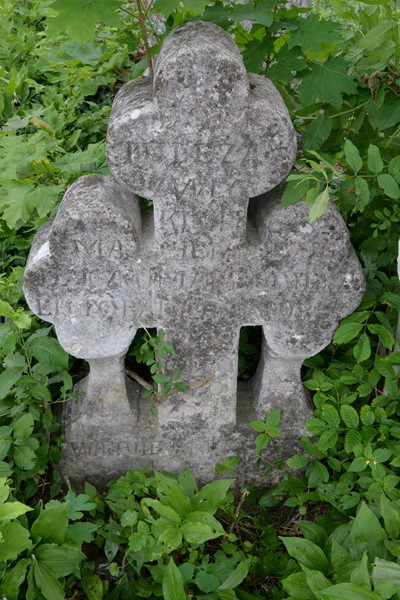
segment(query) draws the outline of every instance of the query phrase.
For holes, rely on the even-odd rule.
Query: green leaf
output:
[[[350,472],[361,472],[366,469],[368,465],[364,456],[360,457],[358,457],[353,460],[348,470]]]
[[[304,138],[303,145],[304,150],[319,150],[324,143],[328,138],[332,130],[334,120],[325,115],[320,115],[315,119],[311,123],[307,128],[305,132]]]
[[[14,310],[10,304],[2,300],[0,300],[0,316],[13,319],[16,313],[16,311]]]
[[[197,484],[194,477],[189,468],[190,467],[185,467],[178,477],[178,481],[180,485],[188,497],[191,498],[194,496],[197,491]]]
[[[61,368],[68,369],[68,355],[55,338],[40,336],[38,337],[34,337],[28,340],[28,349],[36,359],[44,364],[53,368],[56,370]]]
[[[0,583],[0,593],[3,598],[7,598],[7,600],[18,600],[20,587],[26,578],[26,571],[31,562],[30,559],[25,558],[18,561],[15,566],[7,571],[3,579]]]
[[[343,344],[347,343],[356,337],[362,329],[363,325],[362,323],[352,322],[342,322],[339,326],[334,335],[333,340],[334,344]]]
[[[6,395],[10,392],[12,387],[16,384],[21,377],[23,373],[23,369],[16,367],[12,367],[14,368],[7,369],[0,374],[0,400],[6,397]]]
[[[400,98],[396,97],[390,100],[385,101],[376,117],[378,125],[380,131],[382,131],[396,125],[400,122]]]
[[[182,534],[180,529],[176,527],[167,527],[158,538],[158,542],[164,546],[163,551],[169,554],[181,545],[182,541]]]
[[[324,451],[330,449],[335,448],[338,438],[338,431],[333,429],[329,429],[329,430],[322,433],[317,443],[318,448]]]
[[[353,354],[356,359],[358,363],[360,363],[368,359],[371,355],[371,351],[370,342],[367,334],[363,333],[360,337],[358,341],[353,350]]]
[[[203,570],[201,570],[197,575],[195,579],[195,583],[199,589],[203,592],[208,593],[213,591],[217,589],[220,583],[219,578],[214,575]]]
[[[52,542],[58,544],[63,544],[68,528],[68,510],[66,504],[59,503],[54,506],[45,508],[33,524],[31,528],[31,532],[32,536],[38,536],[47,542]]]
[[[37,459],[34,451],[30,447],[22,445],[22,446],[15,445],[14,448],[13,456],[16,466],[22,469],[27,470],[32,469],[35,465]]]
[[[195,15],[202,15],[209,1],[210,0],[182,0],[182,2],[184,9],[189,11]]]
[[[58,17],[47,17],[46,21],[48,38],[53,38],[67,31],[71,33],[73,39],[79,42],[85,42],[94,38],[96,26],[100,22],[110,26],[118,26],[121,20],[119,14],[115,11],[122,5],[120,0],[92,0],[69,0],[66,2],[63,0],[56,0],[52,5],[52,9],[58,12]]]
[[[360,586],[355,584],[346,582],[337,584],[325,590],[318,592],[318,598],[321,600],[380,600],[379,596],[364,586]]]
[[[384,20],[374,27],[360,40],[359,45],[360,47],[370,51],[374,49],[378,48],[384,43],[388,36],[387,32],[398,27],[394,20]]]
[[[400,182],[400,155],[398,155],[390,160],[388,167],[388,171],[390,175],[394,177],[399,184]]]
[[[226,500],[229,489],[235,480],[233,479],[227,479],[223,480],[216,480],[204,486],[192,499],[190,505],[192,511],[206,511],[213,514],[219,509]]]
[[[328,43],[335,43],[339,41],[340,37],[336,23],[332,21],[327,21],[319,18],[318,14],[310,14],[307,19],[299,19],[299,24],[298,29],[289,39],[289,45],[291,48],[295,46],[300,46],[303,52],[310,52],[314,54],[319,54],[324,46]]]
[[[163,14],[166,19],[170,16],[173,11],[180,5],[180,0],[157,0],[154,4],[152,9],[155,13],[159,13]]]
[[[238,600],[237,596],[233,590],[218,590],[217,588],[216,592],[216,596],[218,600]],[[242,591],[241,595],[241,599],[246,600],[248,597],[248,595],[246,596],[243,595],[248,593]],[[249,596],[249,600],[254,600],[254,598],[250,597]]]
[[[31,548],[32,544],[28,530],[23,527],[19,522],[12,522],[10,523],[5,523],[0,525],[0,561],[15,560],[21,553],[30,548]]]
[[[369,187],[367,182],[365,178],[359,177],[355,177],[355,187],[357,199],[355,210],[362,212],[364,211],[365,207],[369,204],[372,199],[370,193]]]
[[[324,214],[329,202],[329,189],[327,185],[322,192],[318,194],[311,207],[309,215],[310,223],[314,222]]]
[[[382,171],[384,167],[379,148],[371,143],[368,148],[368,167],[369,171],[376,175],[378,175]]]
[[[348,405],[342,405],[340,409],[340,413],[342,418],[344,422],[347,427],[356,429],[359,424],[359,417],[357,411],[352,406]]]
[[[374,562],[372,573],[372,578],[375,587],[382,582],[389,581],[397,587],[397,591],[400,587],[400,565],[394,562],[381,559],[382,558],[376,558]]]
[[[87,597],[87,600],[103,600],[103,585],[101,579],[96,575],[87,575],[82,578],[82,588]]]
[[[281,418],[281,410],[278,408],[274,408],[276,409],[272,409],[266,416],[266,420],[265,418],[266,425],[270,426],[271,427],[275,427],[279,425]]]
[[[239,5],[231,5],[232,10],[226,15],[230,20],[242,22],[244,20],[249,20],[257,22],[267,27],[271,26],[273,22],[273,18],[272,5],[262,2],[257,3],[253,1],[251,1],[246,4]]]
[[[84,511],[91,511],[97,507],[96,503],[87,501],[91,498],[86,494],[77,494],[70,490],[65,497],[66,502],[68,507],[68,515],[69,519],[73,520],[82,519]]]
[[[268,77],[273,81],[281,81],[288,84],[293,81],[293,72],[300,72],[307,68],[307,64],[305,59],[301,52],[298,48],[294,48],[290,49],[287,45],[284,45],[275,56],[276,60],[270,67],[268,70]]]
[[[358,148],[347,138],[344,145],[344,150],[346,161],[354,173],[358,173],[361,168],[362,168],[363,162],[360,155]]]
[[[304,198],[311,184],[311,180],[309,176],[308,176],[303,179],[297,180],[288,180],[283,194],[281,198],[281,204],[285,207],[294,204],[300,200]]]
[[[13,502],[8,502],[0,505],[0,521],[4,522],[5,521],[10,521],[27,512],[32,510],[32,508],[21,503],[17,501]]]
[[[306,579],[306,575],[303,573],[295,573],[282,580],[282,586],[285,592],[290,595],[290,598],[294,598],[297,600],[315,600],[315,596],[310,589]]]
[[[162,583],[162,587],[164,600],[186,600],[187,598],[184,587],[184,581],[182,575],[177,567],[174,562],[173,558],[171,557],[168,565],[165,570]]]
[[[190,499],[187,497],[176,479],[171,476],[155,471],[155,478],[158,495],[162,503],[172,508],[180,517],[184,517],[190,510]]]
[[[329,587],[333,583],[323,575],[320,571],[309,569],[302,564],[302,569],[306,576],[306,580],[309,587],[314,594]]]
[[[394,504],[382,493],[380,503],[380,509],[382,517],[384,521],[386,531],[391,539],[397,539],[399,535],[400,531],[400,516],[395,504]]]
[[[286,462],[290,469],[301,469],[305,467],[309,460],[305,455],[298,454],[289,458]]]
[[[323,551],[317,545],[306,539],[291,537],[284,537],[280,536],[280,538],[283,542],[290,556],[309,569],[317,570],[326,573],[328,568],[328,561]]]
[[[387,174],[380,174],[377,178],[379,187],[383,190],[388,197],[395,199],[400,199],[400,188],[395,179],[391,175]]]
[[[303,106],[308,106],[320,100],[325,101],[333,105],[335,108],[340,109],[343,102],[343,93],[355,93],[357,89],[356,85],[352,77],[347,74],[347,62],[338,56],[337,58],[329,58],[325,62],[313,63],[311,70],[305,73],[297,89],[299,94],[299,98]]]
[[[44,565],[50,569],[55,575],[58,578],[64,577],[73,573],[78,578],[80,574],[80,564],[85,558],[85,556],[81,550],[75,546],[65,545],[60,546],[56,544],[40,544],[35,550],[35,556],[41,565]]]
[[[189,514],[186,521],[181,528],[182,534],[184,538],[188,543],[197,545],[221,536],[225,534],[224,530],[219,522],[209,513],[200,511],[196,511]]]
[[[362,503],[353,523],[348,540],[349,546],[349,551],[354,560],[360,560],[366,551],[370,562],[374,561],[375,557],[386,557],[387,553],[384,542],[387,538],[386,532],[384,531],[375,515],[364,502]]]
[[[36,585],[46,600],[65,600],[65,596],[60,584],[51,570],[43,564],[39,564],[35,560],[33,572]]]
[[[376,324],[372,324],[367,326],[371,333],[378,335],[381,342],[384,347],[389,350],[393,348],[395,340],[392,332],[385,327],[381,325]]]
[[[218,589],[222,590],[227,589],[232,589],[238,586],[246,577],[248,573],[251,563],[251,558],[248,558],[238,564],[231,574],[222,582]]]
[[[161,516],[175,524],[180,524],[181,518],[177,513],[177,512],[170,507],[163,504],[158,500],[149,498],[144,498],[141,502],[142,507],[150,507],[154,510]]]

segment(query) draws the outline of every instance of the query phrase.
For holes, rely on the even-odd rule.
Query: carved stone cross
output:
[[[107,155],[113,178],[91,176],[80,179],[67,191],[54,223],[38,233],[27,267],[24,284],[27,300],[36,314],[55,324],[60,343],[72,354],[90,360],[89,380],[80,385],[87,395],[64,415],[66,439],[62,469],[77,482],[87,477],[98,482],[149,463],[167,470],[178,470],[188,463],[201,480],[211,479],[215,463],[229,454],[242,454],[241,480],[251,483],[251,455],[254,451],[254,435],[246,425],[252,418],[263,418],[270,408],[281,407],[285,453],[293,452],[304,430],[304,421],[312,414],[300,381],[301,362],[328,345],[339,319],[350,313],[361,300],[364,284],[360,266],[352,250],[344,223],[333,204],[313,226],[308,221],[308,208],[302,203],[283,209],[275,188],[289,172],[296,153],[295,133],[278,90],[267,79],[246,73],[240,54],[230,36],[217,26],[196,21],[175,29],[166,39],[156,64],[154,80],[145,77],[124,85],[114,102],[107,135]],[[158,419],[151,417],[135,386],[126,384],[122,361],[138,327],[162,327],[176,350],[176,362],[184,367],[183,378],[191,382],[209,382],[205,385],[167,398],[160,404]],[[264,334],[262,355],[256,376],[245,386],[237,386],[237,361],[240,327],[261,324]],[[154,201],[154,214],[141,218],[135,193]]]

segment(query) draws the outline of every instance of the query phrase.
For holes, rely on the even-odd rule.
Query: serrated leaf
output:
[[[55,369],[68,368],[68,362],[69,358],[68,355],[55,338],[41,336],[39,337],[35,337],[29,340],[27,345],[29,350],[38,361]]]
[[[63,0],[56,0],[52,5],[52,9],[58,12],[58,16],[47,17],[46,20],[48,39],[53,38],[68,31],[71,33],[72,39],[82,43],[90,40],[94,38],[96,26],[100,22],[110,26],[118,26],[121,21],[121,16],[115,11],[122,5],[120,0],[91,0],[69,0],[66,2]]]
[[[354,173],[358,173],[361,168],[362,168],[363,162],[358,149],[348,138],[344,145],[344,150],[346,161]]]
[[[18,381],[21,377],[23,373],[22,369],[18,367],[7,369],[0,374],[0,401],[10,392],[12,388]]]
[[[395,340],[392,332],[383,326],[376,324],[372,324],[367,326],[371,333],[378,335],[381,342],[384,347],[389,350],[393,348]]]
[[[342,405],[340,409],[341,418],[342,418],[344,422],[347,427],[356,429],[359,424],[359,417],[357,411],[352,406],[348,405]]]
[[[325,187],[322,192],[318,194],[312,205],[310,209],[309,216],[310,223],[314,222],[324,214],[329,202],[329,188]]]
[[[379,187],[381,188],[388,197],[395,199],[400,199],[400,187],[396,181],[391,175],[387,174],[380,174],[377,178]]]
[[[343,102],[343,93],[355,93],[357,88],[353,78],[347,74],[347,62],[339,57],[334,58],[329,58],[325,62],[313,63],[311,70],[305,73],[297,89],[298,91],[300,100],[303,106],[308,106],[314,103],[320,99],[327,102],[340,109]]]
[[[345,322],[340,324],[333,337],[333,342],[337,344],[343,344],[347,343],[356,337],[362,329],[363,325],[362,323],[353,322],[347,323],[349,322]]]
[[[307,128],[305,132],[303,144],[303,148],[306,150],[319,150],[324,143],[328,138],[332,130],[334,120],[325,115],[320,115],[315,119],[311,123]]]
[[[296,469],[301,469],[305,467],[309,460],[306,456],[298,454],[289,458],[286,462],[289,467],[289,468]]]
[[[175,564],[173,558],[171,557],[168,565],[165,570],[162,583],[162,587],[164,600],[186,600],[187,596],[185,592],[184,585],[184,581],[181,573]]]
[[[367,163],[369,171],[376,175],[378,175],[383,169],[383,162],[381,157],[380,152],[378,147],[372,144],[370,144],[368,148],[368,161]]]
[[[356,359],[358,363],[360,363],[368,359],[371,355],[371,351],[370,342],[367,334],[363,333],[360,337],[358,341],[353,350],[353,354]]]
[[[335,447],[338,439],[338,434],[337,430],[331,429],[322,433],[317,443],[318,448],[324,451],[331,449]]]
[[[311,178],[307,177],[299,180],[288,180],[285,189],[281,198],[281,204],[285,207],[294,204],[300,200],[304,198],[309,188],[311,183]]]
[[[298,29],[289,39],[289,45],[291,48],[297,45],[301,47],[303,52],[310,52],[314,54],[319,54],[324,46],[328,43],[335,43],[340,40],[340,36],[338,32],[337,25],[332,21],[320,19],[318,15],[312,13],[305,19],[299,19]]]
[[[355,177],[355,187],[357,199],[355,210],[362,212],[364,211],[365,207],[369,204],[372,199],[370,193],[369,187],[367,181],[362,177]]]
[[[390,175],[394,177],[399,184],[400,182],[400,155],[398,155],[390,160],[388,167],[388,171]]]
[[[398,124],[400,121],[400,98],[396,97],[384,102],[381,108],[376,117],[378,125],[379,130],[383,131]]]

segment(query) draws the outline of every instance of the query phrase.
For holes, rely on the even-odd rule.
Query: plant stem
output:
[[[146,28],[145,23],[145,19],[142,8],[141,0],[136,0],[136,3],[139,15],[139,19],[142,31],[143,39],[145,48],[145,52],[148,64],[150,76],[153,77],[154,75],[154,71],[151,58],[150,49]]]

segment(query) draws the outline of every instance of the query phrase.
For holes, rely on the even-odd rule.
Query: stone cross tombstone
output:
[[[364,280],[343,220],[332,203],[321,219],[311,225],[304,202],[282,209],[278,185],[290,171],[296,152],[296,136],[281,96],[269,80],[246,72],[240,54],[231,37],[213,23],[189,22],[171,32],[165,41],[155,67],[154,79],[146,77],[125,84],[115,98],[107,134],[107,157],[113,177],[91,175],[77,180],[65,195],[55,219],[37,234],[26,268],[24,288],[28,304],[37,315],[54,324],[59,341],[70,354],[90,361],[90,375],[75,388],[82,393],[68,404],[63,416],[65,435],[61,468],[76,484],[88,480],[100,485],[130,469],[148,466],[178,473],[187,464],[200,481],[212,480],[216,463],[231,454],[243,457],[236,474],[241,483],[267,483],[254,467],[255,433],[247,424],[253,419],[263,419],[272,408],[282,408],[282,436],[278,441],[283,457],[298,450],[300,437],[306,434],[304,423],[313,413],[301,383],[300,368],[305,358],[314,355],[329,343],[339,320],[354,310],[363,296]],[[178,365],[183,367],[182,379],[194,384],[184,393],[174,392],[159,404],[157,417],[152,416],[137,384],[126,379],[123,359],[138,328],[163,328],[176,351],[168,366],[170,373]],[[256,375],[248,382],[237,382],[238,343],[242,326],[263,326],[262,354]],[[153,200],[154,213],[141,216],[136,195]]]

